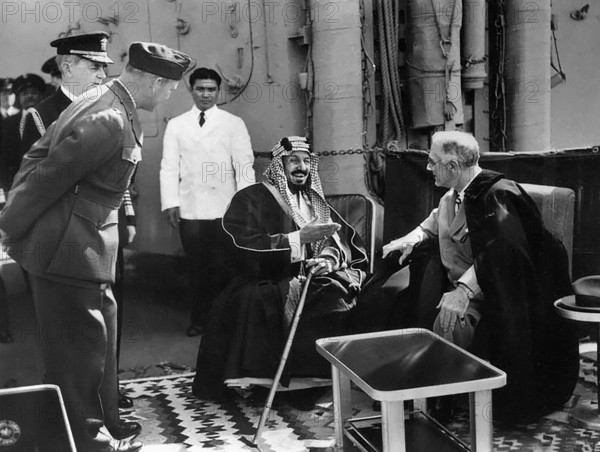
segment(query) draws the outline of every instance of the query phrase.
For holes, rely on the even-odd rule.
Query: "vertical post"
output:
[[[347,449],[349,441],[345,439],[344,430],[345,420],[351,417],[351,394],[350,381],[348,377],[340,372],[333,364],[332,367],[332,382],[333,402],[334,420],[335,450],[341,452]]]
[[[422,413],[426,413],[427,411],[427,400],[426,398],[422,398],[420,399],[414,399],[413,402],[413,406],[415,411],[421,411]]]
[[[313,149],[320,151],[329,150],[363,149],[363,98],[362,59],[362,38],[360,2],[356,1],[331,2],[315,0],[310,0],[312,38],[311,47],[314,70],[312,136]],[[345,155],[341,158],[333,156],[321,156],[319,168],[324,192],[328,194],[348,193],[348,189],[356,193],[368,194],[364,179],[364,155]],[[341,67],[350,69],[340,71]]]
[[[383,452],[406,452],[404,413],[404,400],[389,402],[382,402],[382,426],[383,448]]]
[[[599,328],[598,332],[597,347],[596,365],[597,369],[597,388],[600,388],[600,323],[598,323],[598,328]],[[598,408],[597,408],[599,416],[600,414],[600,403],[598,403]],[[600,396],[599,398],[597,394],[597,401],[600,401]]]
[[[469,394],[470,410],[471,438],[471,452],[487,452],[493,450],[493,430],[492,407],[492,390],[483,390]]]
[[[509,141],[509,150],[514,152],[545,151],[551,149],[551,87],[550,83],[551,31],[551,0],[542,0],[534,2],[527,0],[506,0],[506,27],[505,31],[506,43],[506,60],[511,63],[506,65],[505,75],[506,91],[506,102],[509,107],[507,114],[507,129]]]

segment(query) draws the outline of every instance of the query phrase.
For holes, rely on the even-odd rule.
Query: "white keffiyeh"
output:
[[[283,161],[283,157],[291,155],[294,151],[303,151],[309,153],[310,159],[310,163],[309,178],[305,190],[311,205],[314,214],[318,216],[320,223],[326,223],[330,221],[330,210],[325,198],[318,172],[318,165],[319,159],[317,155],[312,153],[310,145],[305,137],[291,136],[282,139],[271,151],[273,157],[271,162],[264,174],[268,182],[272,184],[279,192],[291,210],[293,219],[299,228],[305,226],[310,220],[305,219],[300,212],[297,198],[293,195],[288,186],[288,182],[285,173]],[[314,255],[318,255],[324,246],[324,240],[311,244]]]

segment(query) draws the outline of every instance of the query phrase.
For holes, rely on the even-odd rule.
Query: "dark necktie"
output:
[[[458,192],[455,191],[455,215],[458,214],[459,211],[462,203],[462,201]]]
[[[201,128],[205,123],[206,121],[205,116],[205,112],[203,111],[200,113],[199,124]]]

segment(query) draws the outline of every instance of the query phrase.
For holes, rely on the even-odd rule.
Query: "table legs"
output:
[[[492,406],[492,390],[484,390],[469,394],[469,400],[471,432],[471,452],[487,452],[493,450],[493,429]]]
[[[382,428],[383,452],[406,452],[404,413],[404,401],[397,401],[393,402],[381,402],[382,416]]]
[[[350,441],[344,436],[344,428],[345,420],[350,418],[352,413],[351,400],[351,390],[349,378],[343,374],[334,366],[332,366],[332,384],[333,400],[334,420],[335,442],[335,450],[341,452],[350,448]]]
[[[572,423],[576,426],[594,430],[600,430],[600,404],[598,399],[594,401],[579,402],[577,406],[573,410],[570,416]],[[599,336],[597,345],[596,362],[597,369],[600,369],[600,323],[599,326]],[[600,385],[600,370],[597,373],[597,385]]]

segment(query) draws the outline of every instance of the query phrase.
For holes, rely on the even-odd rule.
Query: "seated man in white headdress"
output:
[[[273,159],[265,173],[266,181],[249,186],[236,194],[223,218],[223,228],[232,237],[231,263],[238,267],[237,275],[211,309],[207,326],[199,351],[196,376],[193,389],[195,395],[201,398],[217,398],[222,394],[225,384],[239,386],[266,383],[274,377],[302,288],[302,276],[315,266],[305,305],[281,384],[297,383],[300,377],[307,383],[306,377],[330,377],[330,366],[316,351],[314,342],[317,338],[347,333],[346,317],[353,307],[367,268],[367,256],[355,231],[325,201],[318,173],[318,159],[303,136],[283,138],[272,150]]]

